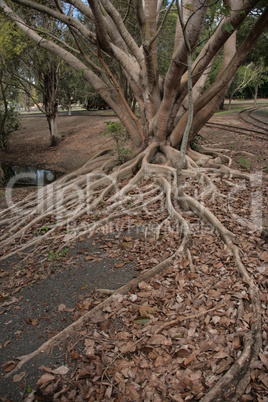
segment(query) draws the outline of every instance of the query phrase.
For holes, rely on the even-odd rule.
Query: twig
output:
[[[193,319],[210,312],[221,308],[225,306],[227,304],[225,303],[205,311],[186,317],[179,317],[171,321],[165,323],[159,328],[155,331],[155,334],[157,334],[167,327],[178,323],[182,321]]]

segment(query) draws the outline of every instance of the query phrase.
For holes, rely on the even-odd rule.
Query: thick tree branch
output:
[[[142,65],[143,55],[140,49],[126,28],[120,15],[116,9],[113,6],[109,0],[102,0],[102,2],[103,6],[112,19],[119,33],[124,40],[127,47],[136,59],[140,65]]]
[[[256,4],[259,0],[245,0],[243,3],[243,7],[238,14],[237,10],[231,12],[231,16],[223,19],[210,39],[208,40],[193,64],[193,85],[194,85],[215,56],[222,47],[226,41],[232,34],[225,29],[223,29],[223,24],[232,24],[234,31],[243,22],[247,15],[250,11]],[[187,71],[183,76],[181,82],[181,86],[180,90],[182,93],[181,97],[183,100],[187,91]],[[243,10],[245,12],[240,12]]]
[[[26,6],[35,10],[46,14],[64,23],[68,26],[71,26],[78,29],[85,37],[91,39],[91,40],[95,40],[95,35],[89,30],[85,27],[85,25],[80,22],[76,19],[70,16],[67,16],[51,8],[35,2],[30,0],[14,0],[14,2],[23,6]]]
[[[268,7],[266,7],[263,13],[256,22],[254,26],[236,52],[232,60],[214,83],[210,87],[195,103],[195,111],[199,111],[203,106],[212,100],[216,93],[222,90],[226,85],[232,78],[240,65],[245,59],[260,36],[268,23]]]
[[[88,2],[92,10],[94,16],[95,22],[96,31],[99,43],[101,44],[102,50],[104,50],[107,54],[111,54],[110,43],[109,37],[108,35],[104,17],[101,10],[98,2],[94,0],[88,0]]]
[[[187,51],[185,41],[183,40],[178,43],[178,47],[174,52],[165,80],[164,89],[164,95],[158,112],[157,121],[158,129],[156,135],[160,142],[166,139],[166,135],[169,123],[168,116],[169,115],[168,111],[172,110],[176,101],[177,93],[180,87],[180,83],[181,77],[187,68]],[[189,38],[189,46],[192,48],[195,44],[198,38],[204,22],[205,15],[207,10],[208,0],[203,1],[199,0],[198,2],[198,6],[204,5],[196,11],[195,15],[192,17],[193,12],[191,12],[191,20],[187,27],[186,31]],[[185,94],[186,97],[187,90]]]
[[[213,100],[218,95],[218,102],[222,98],[227,84],[230,82],[241,63],[243,62],[262,33],[268,23],[268,7],[266,7],[264,11],[255,24],[235,54],[231,61],[227,66],[212,84],[205,92],[202,96],[195,101],[194,106],[194,115],[196,116],[198,112]],[[179,143],[187,120],[187,112],[177,125],[170,137],[171,143],[174,146]],[[212,116],[208,115],[207,119]]]
[[[105,70],[108,74],[115,87],[118,92],[120,98],[126,109],[126,110],[131,118],[134,122],[137,128],[137,130],[139,134],[143,145],[145,145],[145,139],[142,128],[137,117],[136,116],[132,111],[128,104],[126,99],[125,98],[120,86],[114,75],[111,71],[107,64],[105,62],[102,56],[100,48],[98,50],[98,56],[101,63]]]
[[[65,0],[65,2],[69,4],[74,6],[75,7],[88,18],[92,21],[94,20],[94,17],[92,11],[83,1],[79,0]]]

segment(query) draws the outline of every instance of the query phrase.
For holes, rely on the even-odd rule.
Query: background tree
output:
[[[254,85],[253,90],[251,90],[252,86],[253,85],[249,85],[249,89],[253,92],[254,102],[254,108],[255,106],[256,108],[259,91],[261,89],[265,90],[266,87],[266,94],[265,96],[265,91],[263,97],[267,97],[268,91],[268,65],[264,66],[265,65],[258,65],[260,66],[256,66],[256,74],[254,78],[253,83]]]
[[[259,82],[260,71],[260,67],[254,67],[253,63],[251,63],[245,66],[240,66],[236,73],[227,93],[227,97],[229,98],[229,111],[231,108],[231,103],[235,95],[239,93],[241,97],[241,93],[246,87],[250,87],[253,85],[255,88],[256,82]],[[258,88],[258,83],[257,86]]]
[[[71,115],[71,110],[73,102],[74,103],[81,105],[87,104],[88,99],[91,94],[95,92],[91,85],[83,80],[81,73],[77,72],[64,63],[63,63],[61,67],[61,71],[59,81],[59,98],[60,104],[63,108],[68,110],[68,115]]]
[[[266,49],[268,45],[268,27],[266,27],[262,33],[259,39],[248,55],[243,64],[245,66],[251,63],[251,72],[253,72],[253,78],[245,88],[244,91],[242,89],[242,96],[247,97],[254,97],[254,107],[256,107],[256,103],[258,95],[259,88],[264,88],[264,86],[268,87],[267,73],[268,67],[268,54],[262,49]],[[266,5],[266,1],[259,1],[256,8],[243,23],[238,31],[238,45],[242,42],[249,29],[251,29],[254,23],[260,14],[264,9]]]
[[[15,109],[16,101],[18,94],[14,85],[13,78],[9,71],[9,67],[14,64],[16,64],[18,69],[19,55],[24,51],[24,45],[21,39],[22,35],[20,31],[17,30],[15,25],[9,21],[5,21],[0,14],[0,149],[3,151],[8,151],[9,137],[12,132],[17,130],[20,126],[19,117]],[[19,38],[19,41],[15,40]],[[13,32],[12,35],[9,33]]]

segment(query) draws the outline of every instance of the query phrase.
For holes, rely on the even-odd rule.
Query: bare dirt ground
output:
[[[59,132],[64,139],[57,147],[49,147],[49,134],[47,121],[45,116],[23,115],[21,129],[13,134],[10,141],[10,148],[8,153],[0,153],[0,161],[36,166],[66,173],[74,170],[83,164],[91,157],[109,144],[109,137],[102,135],[105,128],[105,122],[114,118],[109,111],[90,112],[84,111],[71,116],[63,115],[59,115]]]
[[[170,266],[164,274],[155,275],[148,281],[139,278],[171,253],[179,241],[176,232],[162,235],[161,242],[134,230],[129,232],[129,220],[118,221],[120,232],[104,233],[100,231],[91,239],[82,238],[65,252],[57,256],[57,249],[51,249],[49,254],[35,255],[34,250],[11,259],[1,266],[0,317],[2,375],[0,381],[0,400],[17,402],[33,395],[27,400],[128,401],[200,401],[240,356],[244,343],[244,335],[254,319],[247,293],[247,289],[223,246],[198,219],[192,218],[193,232],[193,245],[191,250],[195,272],[190,271],[190,261],[184,258]],[[77,116],[60,116],[59,128],[66,138],[55,148],[49,148],[47,124],[43,117],[24,117],[22,129],[13,135],[9,154],[0,154],[0,162],[13,162],[46,168],[66,173],[79,167],[104,146],[113,147],[112,141],[102,135],[106,121],[111,120],[112,116],[95,116],[92,112]],[[260,237],[260,231],[253,231],[242,223],[243,219],[250,220],[252,193],[262,194],[263,226],[267,218],[267,187],[263,176],[261,181],[248,187],[242,184],[234,194],[231,214],[224,204],[211,205],[213,211],[228,228],[240,237],[240,245],[244,263],[260,288],[263,324],[262,330],[263,346],[259,357],[251,371],[251,382],[240,401],[266,402],[268,357],[266,348],[268,328],[267,318],[268,247]],[[201,132],[199,142],[213,148],[227,148],[226,154],[232,157],[235,168],[262,176],[267,172],[268,156],[267,141],[252,136],[250,132],[240,135],[214,128],[205,127]],[[18,362],[17,357],[32,352],[64,328],[107,299],[104,291],[96,291],[101,288],[114,290],[134,279],[141,283],[125,296],[118,295],[108,302],[71,337],[51,350],[49,355],[41,353],[27,363],[14,375],[7,377]],[[240,121],[237,113],[216,115],[210,121],[236,125],[246,128],[251,126]],[[133,227],[145,227],[150,217],[157,221],[160,211],[156,205],[140,217]],[[29,189],[16,189],[14,198],[20,200]],[[4,190],[0,191],[0,208],[5,206]],[[233,218],[234,212],[242,218],[238,222]],[[142,307],[149,303],[147,310]]]

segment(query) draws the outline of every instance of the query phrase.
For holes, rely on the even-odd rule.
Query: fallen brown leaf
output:
[[[7,361],[2,364],[1,367],[2,367],[4,372],[6,373],[11,371],[15,368],[17,364],[16,362],[11,360],[12,361]]]
[[[52,373],[58,375],[64,375],[68,373],[69,369],[69,368],[63,365],[64,366],[61,366],[56,369],[52,370]]]
[[[16,374],[13,378],[13,382],[19,382],[25,377],[26,373],[25,371],[23,372],[19,373],[21,374]]]
[[[39,321],[38,319],[33,319],[32,322],[33,327],[34,326],[38,325]]]
[[[41,376],[37,382],[37,385],[42,389],[44,388],[51,382],[55,379],[55,376],[48,373],[46,373]]]

